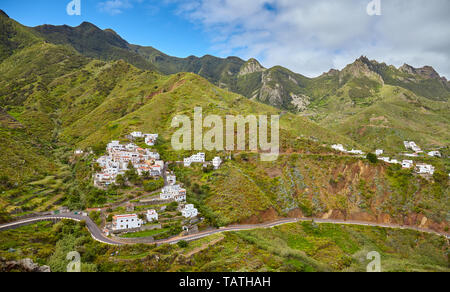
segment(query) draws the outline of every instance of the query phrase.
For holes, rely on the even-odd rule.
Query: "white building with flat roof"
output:
[[[171,185],[175,185],[176,183],[176,176],[174,175],[167,175],[167,179],[166,179],[168,184]]]
[[[189,205],[185,205],[183,209],[181,210],[182,216],[184,216],[186,218],[192,218],[197,216],[198,215],[198,211],[194,206],[193,204],[187,204]]]
[[[184,165],[185,167],[189,167],[192,163],[204,163],[205,161],[205,153],[198,153],[191,156],[192,157],[184,158]]]
[[[408,169],[412,167],[414,162],[411,160],[403,160],[402,163],[402,168]]]
[[[337,151],[343,152],[347,152],[347,151],[342,144],[335,144],[331,146],[331,148]]]
[[[113,230],[115,231],[133,229],[139,228],[142,226],[143,222],[136,214],[130,214],[126,215],[117,215],[113,217],[113,224],[112,222]]]
[[[435,157],[440,157],[438,158],[442,157],[441,153],[438,151],[432,151],[428,153],[428,156]]]
[[[404,141],[404,145],[406,149],[410,149],[417,153],[419,153],[423,152],[419,146],[418,148],[418,145],[413,141]]]
[[[157,221],[158,221],[158,212],[157,214],[156,210],[152,209],[150,210],[148,210],[146,216],[148,222]]]
[[[143,134],[144,133],[140,132],[135,131],[137,132],[132,132],[130,135],[134,138],[142,138],[143,136]]]
[[[375,151],[376,156],[379,156],[384,154],[384,150],[378,149]]]
[[[435,171],[435,170],[434,166],[426,164],[417,164],[416,166],[416,170],[418,174],[428,174],[433,175]]]

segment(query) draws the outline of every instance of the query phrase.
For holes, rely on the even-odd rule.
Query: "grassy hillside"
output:
[[[426,226],[440,230],[448,230],[447,211],[450,207],[448,200],[448,180],[432,183],[415,176],[409,171],[394,167],[388,167],[382,163],[374,164],[355,158],[303,153],[284,155],[275,162],[269,163],[260,162],[257,156],[252,154],[235,155],[234,160],[226,162],[219,170],[206,173],[199,168],[189,169],[180,167],[175,169],[178,178],[188,186],[189,191],[188,200],[200,206],[201,212],[214,224],[222,226],[237,222],[244,223],[256,223],[273,220],[283,217],[295,217],[299,216],[356,220],[413,225],[420,225],[427,216]],[[445,168],[442,164],[437,170],[442,173]]]

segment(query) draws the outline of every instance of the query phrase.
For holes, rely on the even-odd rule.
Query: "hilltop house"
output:
[[[80,149],[76,149],[78,150],[75,150],[74,154],[77,155],[81,155],[85,152],[84,151]]]
[[[429,156],[434,157],[440,157],[438,158],[442,157],[441,153],[438,151],[432,151],[428,153]]]
[[[112,229],[115,231],[122,230],[134,229],[139,228],[142,226],[143,222],[136,214],[130,214],[128,215],[117,215],[113,217]]]
[[[332,145],[331,148],[338,151],[343,152],[347,152],[347,151],[342,144],[334,144],[336,145]]]
[[[435,170],[434,166],[426,164],[417,164],[416,166],[416,170],[418,174],[428,174],[433,175],[435,171]]]
[[[146,145],[150,146],[154,146],[159,136],[158,134],[144,134],[145,140]]]
[[[182,202],[186,200],[186,189],[181,188],[180,185],[168,185],[163,188],[160,196],[161,200],[171,200],[173,199],[178,202]]]
[[[353,150],[349,151],[348,152],[348,153],[358,155],[364,155],[364,152],[360,150],[351,149]]]
[[[421,153],[423,152],[420,147],[418,147],[416,143],[413,141],[404,141],[404,145],[406,149],[410,149],[417,153]]]
[[[198,215],[198,211],[194,206],[193,204],[187,204],[189,205],[185,205],[183,209],[181,210],[182,216],[184,216],[186,218],[192,218],[197,216]]]
[[[192,163],[204,163],[205,161],[205,153],[197,153],[199,154],[195,154],[190,157],[186,158],[184,158],[184,165],[185,167],[189,167]]]
[[[384,151],[385,150],[377,149],[375,152],[376,156],[378,156],[383,155]]]
[[[406,168],[408,169],[412,167],[414,162],[411,160],[403,160],[402,163],[402,168]]]
[[[168,185],[175,185],[176,183],[176,176],[174,175],[167,175],[167,180],[166,178]]]
[[[141,138],[143,137],[143,133],[141,132],[133,132],[129,135],[131,135],[131,137],[136,138]]]
[[[148,210],[146,216],[148,222],[157,221],[158,221],[158,212],[157,214],[156,210],[152,209],[150,210]]]

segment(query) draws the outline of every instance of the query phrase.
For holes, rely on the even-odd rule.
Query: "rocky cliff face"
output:
[[[399,68],[399,70],[405,73],[411,74],[414,75],[418,75],[426,79],[439,79],[445,82],[447,82],[446,78],[441,76],[437,73],[433,67],[429,66],[425,66],[421,68],[415,68],[407,64],[405,64]]]
[[[33,262],[34,261],[28,258],[17,261],[8,261],[4,258],[0,258],[0,272],[12,272],[16,271],[21,272],[51,272],[51,271],[50,267],[46,266],[41,266]]]
[[[242,67],[239,73],[238,72],[238,76],[243,76],[249,74],[251,74],[257,72],[262,72],[266,70],[257,60],[252,58],[253,59],[248,60]]]

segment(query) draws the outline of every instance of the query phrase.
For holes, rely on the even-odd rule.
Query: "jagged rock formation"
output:
[[[51,272],[51,270],[49,266],[41,266],[33,262],[34,261],[28,258],[17,261],[8,261],[4,258],[0,258],[0,272],[11,272],[15,271],[20,272]]]
[[[251,74],[257,72],[262,72],[266,70],[257,60],[252,58],[253,59],[249,59],[242,67],[238,75],[239,76],[245,76],[243,75]]]

